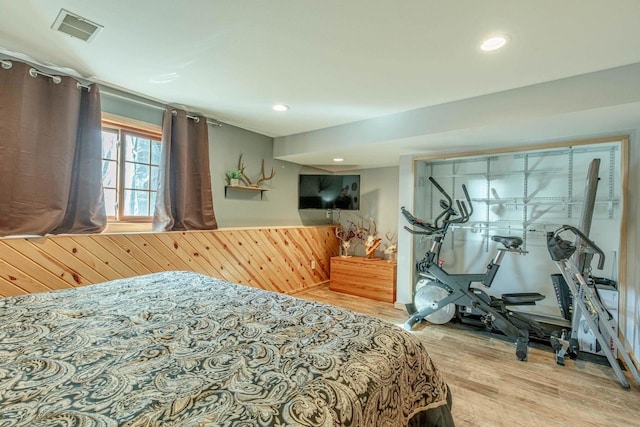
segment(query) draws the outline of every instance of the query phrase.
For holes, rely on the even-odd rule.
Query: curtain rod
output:
[[[150,103],[145,101],[141,101],[136,99],[121,95],[105,90],[101,87],[101,94],[135,103],[160,110],[166,110],[166,107]]]
[[[139,100],[104,90],[101,87],[101,93],[106,95],[142,105],[164,111],[167,110],[167,107],[154,104],[144,101]],[[212,119],[206,118],[206,122],[210,125],[218,127],[222,127],[222,123],[219,122]],[[194,120],[199,121],[200,117],[191,114],[187,114],[187,118]],[[176,115],[176,110],[172,110],[172,114]]]
[[[57,84],[61,83],[63,77],[47,73],[40,71],[33,67],[31,67],[28,72],[31,77],[35,78],[39,75],[45,76],[51,78],[54,83]],[[0,60],[0,64],[3,69],[8,69],[12,68],[12,62],[8,60]],[[76,82],[77,88],[79,89],[83,88],[89,90],[91,89],[88,85],[84,85],[77,81]]]
[[[60,76],[48,74],[38,70],[34,68],[30,68],[29,73],[30,76],[35,78],[39,75],[42,75],[51,78],[52,80],[55,84],[59,84],[62,80]],[[91,90],[90,86],[81,84],[80,82],[76,81],[76,85],[78,89],[82,89],[83,88],[89,91]]]
[[[222,123],[206,118],[207,125],[208,124],[213,126],[222,127]],[[199,116],[192,115],[188,113],[187,112],[186,116],[188,119],[192,119],[193,120],[197,123],[199,122],[200,118]],[[171,111],[173,116],[177,115],[177,111],[175,109]]]
[[[168,107],[153,104],[148,102],[142,101],[129,97],[117,94],[101,88],[101,93],[106,95],[153,108],[165,111]],[[56,75],[49,74],[38,70],[32,67],[29,71],[29,76],[36,78],[39,74],[50,78],[57,84],[61,82],[61,77]],[[9,69],[13,66],[12,61],[8,60],[0,60],[0,66],[4,69]],[[222,127],[222,123],[210,118],[206,118],[207,124],[218,127]],[[77,82],[78,89],[84,88],[90,91],[90,86],[81,84],[80,82]],[[199,120],[199,117],[191,114],[187,114],[187,117],[194,120]]]

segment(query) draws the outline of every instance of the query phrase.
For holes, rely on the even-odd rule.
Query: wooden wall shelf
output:
[[[262,188],[258,187],[242,186],[237,186],[225,185],[225,198],[227,197],[227,193],[228,189],[239,190],[255,191],[259,191],[260,193],[261,201],[263,198],[263,194],[265,191],[269,191],[269,189]]]
[[[355,256],[347,257],[336,256],[331,258],[330,273],[330,290],[387,302],[395,302],[396,292],[396,279],[397,263],[382,259],[370,259]]]

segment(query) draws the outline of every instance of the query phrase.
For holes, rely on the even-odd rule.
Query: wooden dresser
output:
[[[381,259],[367,259],[363,257],[354,256],[346,258],[339,256],[331,257],[330,274],[330,290],[387,302],[395,302],[396,288],[396,279],[397,263]]]

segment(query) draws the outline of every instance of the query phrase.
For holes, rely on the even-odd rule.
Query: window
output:
[[[151,221],[155,204],[159,179],[159,169],[161,150],[160,133],[153,132],[121,126],[103,121],[102,138],[102,179],[104,190],[106,210],[110,221]]]

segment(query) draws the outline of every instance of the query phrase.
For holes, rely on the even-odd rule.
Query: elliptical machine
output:
[[[403,327],[410,331],[416,324],[425,319],[434,323],[445,323],[452,319],[458,307],[464,307],[464,310],[476,314],[487,328],[498,330],[515,342],[517,359],[523,361],[527,360],[529,332],[532,331],[541,338],[545,336],[545,332],[539,323],[526,315],[509,310],[509,306],[530,305],[545,298],[539,293],[520,293],[504,294],[499,298],[490,297],[480,288],[472,287],[472,283],[478,283],[487,288],[491,286],[506,252],[522,254],[522,239],[514,236],[492,236],[493,240],[503,245],[488,265],[485,272],[480,274],[450,274],[445,271],[439,257],[443,240],[450,226],[468,222],[473,212],[473,208],[466,186],[462,185],[466,201],[455,200],[456,210],[451,197],[437,182],[433,177],[429,177],[429,182],[445,197],[440,202],[441,212],[432,224],[417,218],[402,206],[401,212],[410,224],[420,229],[420,232],[405,226],[406,230],[415,235],[428,235],[433,237],[432,247],[416,265],[417,274],[428,279],[429,283],[416,291],[412,303],[406,305],[410,316]]]
[[[605,259],[604,252],[591,240],[577,228],[569,225],[564,225],[554,232],[547,232],[547,246],[551,258],[556,264],[565,280],[573,298],[574,310],[573,325],[569,340],[557,336],[552,339],[552,345],[556,353],[556,359],[558,364],[564,365],[564,354],[569,354],[570,358],[575,359],[578,355],[578,324],[582,314],[601,347],[613,370],[623,388],[630,388],[630,384],[617,360],[619,355],[624,361],[626,368],[640,387],[640,375],[634,363],[631,353],[625,348],[619,326],[605,307],[599,295],[594,282],[582,272],[571,258],[574,252],[581,253],[597,254],[599,258],[597,268],[602,271]],[[569,231],[579,238],[581,248],[577,250],[577,245],[568,240],[564,240],[559,235],[565,231]],[[617,349],[617,356],[614,352],[613,348]]]

